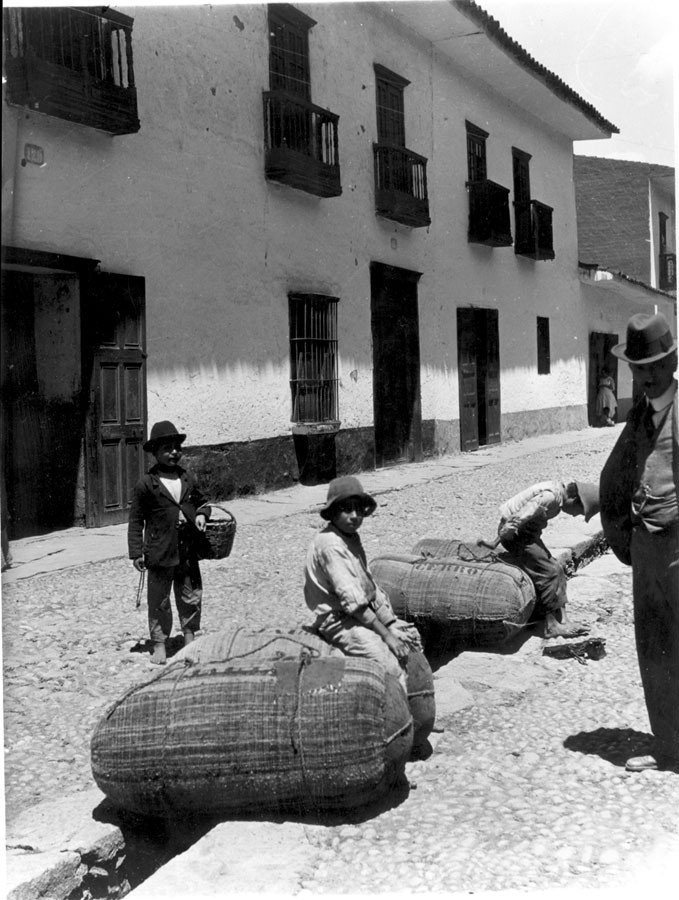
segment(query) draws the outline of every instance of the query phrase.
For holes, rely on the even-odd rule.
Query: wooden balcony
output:
[[[116,135],[137,132],[140,127],[133,67],[131,38],[133,19],[109,8],[93,7],[92,11],[74,8],[26,8],[8,8],[4,13],[5,65],[7,81],[7,103],[30,109]]]
[[[536,200],[521,204],[515,204],[515,253],[536,260],[549,260],[554,259],[552,219],[552,208]]]
[[[466,183],[469,195],[469,214],[468,241],[493,247],[502,246],[511,246],[512,242],[509,206],[509,189],[486,179]]]
[[[374,155],[375,181],[376,213],[381,216],[411,227],[425,227],[431,224],[428,201],[426,171],[427,159],[403,147],[380,144],[373,144]]]
[[[676,291],[676,254],[672,253],[661,253],[659,256],[659,274],[658,285],[660,289],[670,292]]]
[[[265,148],[265,173],[267,178],[321,197],[332,197],[341,195],[340,171],[338,147],[338,116],[299,97],[279,91],[268,91],[263,93]]]

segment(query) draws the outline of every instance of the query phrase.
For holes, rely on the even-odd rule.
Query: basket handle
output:
[[[235,516],[225,507],[216,503],[213,503],[208,501],[205,505],[211,506],[211,509],[218,509],[227,514],[230,519],[235,522]],[[219,519],[216,520],[211,517],[209,521],[224,521]]]

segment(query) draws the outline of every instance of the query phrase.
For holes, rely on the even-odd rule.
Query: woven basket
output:
[[[413,720],[399,682],[374,661],[338,655],[316,657],[295,638],[278,640],[232,633],[223,640],[230,653],[240,649],[238,658],[204,661],[176,657],[159,675],[129,691],[111,707],[97,725],[91,741],[91,764],[95,782],[116,806],[147,816],[179,818],[187,813],[226,816],[264,810],[305,814],[359,807],[382,798],[402,776],[413,742]],[[207,650],[202,637],[191,645],[197,657]],[[272,657],[267,648],[274,646],[288,655]]]
[[[382,556],[372,561],[370,566],[375,579],[388,594],[396,616],[415,623],[422,636],[427,652],[456,648],[461,645],[490,646],[500,643],[514,635],[527,623],[535,604],[535,592],[530,579],[517,567],[488,556],[482,560],[463,549],[469,545],[461,543],[460,556],[426,557],[422,555]],[[447,552],[452,555],[453,549],[448,542]]]
[[[216,504],[210,504],[213,509],[220,509],[228,518],[207,521],[205,531],[201,536],[199,548],[199,559],[223,559],[230,555],[233,545],[237,527],[235,518],[229,510]]]

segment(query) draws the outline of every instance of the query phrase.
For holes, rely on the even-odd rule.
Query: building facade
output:
[[[615,381],[619,404],[618,419],[624,418],[634,401],[634,389],[628,365],[620,364],[609,349],[625,337],[627,319],[635,313],[661,311],[676,329],[676,229],[675,170],[670,167],[633,161],[574,156],[574,173],[580,266],[584,305],[588,321],[589,343],[588,407],[590,424],[597,424],[595,406],[598,379],[602,370],[607,369]]]
[[[609,137],[616,127],[525,52],[475,2],[136,7],[134,19],[111,9],[5,10],[3,202],[3,465],[13,536],[85,521],[88,526],[124,520],[133,484],[147,463],[141,448],[150,421],[168,418],[188,434],[187,456],[215,499],[366,469],[587,424],[587,312],[579,281],[572,141]]]

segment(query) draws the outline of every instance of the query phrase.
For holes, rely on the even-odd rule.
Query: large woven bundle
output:
[[[91,743],[92,772],[99,787],[117,806],[142,814],[169,817],[189,812],[219,816],[261,809],[307,812],[358,807],[384,795],[402,774],[412,746],[413,723],[401,685],[378,664],[364,659],[333,655],[316,657],[303,647],[296,655],[273,658],[249,653],[240,658],[200,662],[187,658],[189,647],[184,655],[143,685],[134,688],[113,705],[97,725]]]
[[[432,731],[435,723],[435,696],[433,675],[430,665],[423,653],[418,651],[410,651],[406,667],[408,702],[413,719],[414,732],[413,741],[414,746],[422,745]]]
[[[281,658],[285,656],[298,656],[305,649],[315,657],[344,656],[341,651],[309,631],[297,629],[288,631],[267,629],[248,631],[234,624],[219,632],[204,636],[190,644],[175,656],[175,660],[186,658],[202,663],[218,660],[256,658]],[[414,744],[421,744],[432,731],[435,720],[435,703],[433,674],[427,659],[421,652],[410,651],[406,668],[408,702],[413,720]]]
[[[402,618],[415,623],[422,634],[427,650],[463,645],[490,646],[508,638],[527,622],[535,604],[534,588],[528,577],[518,568],[502,562],[490,555],[482,560],[457,556],[429,557],[414,553],[409,555],[379,557],[371,562],[371,570],[375,578],[389,596],[395,613]]]

